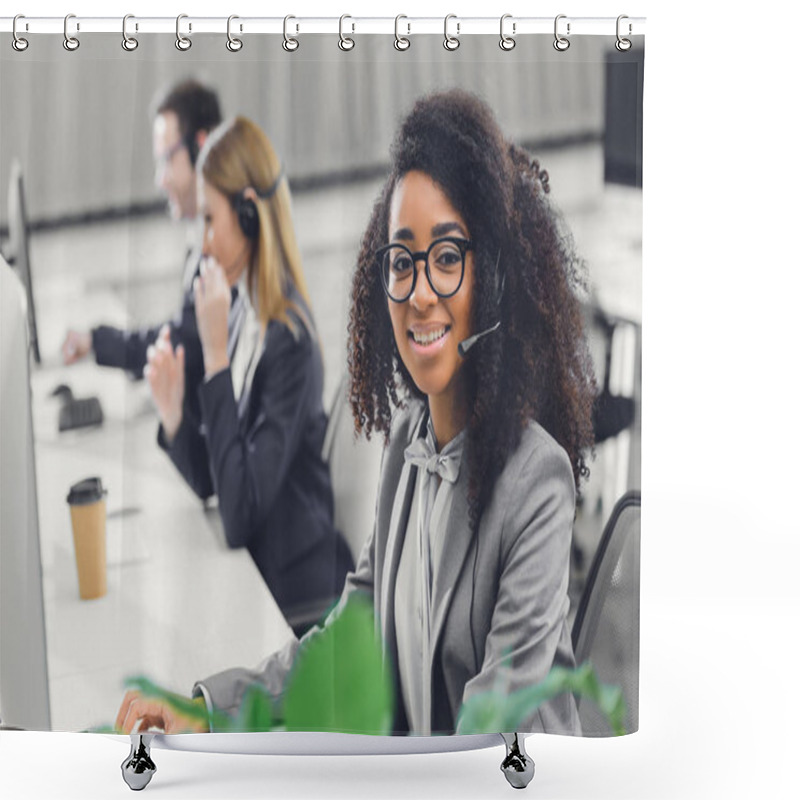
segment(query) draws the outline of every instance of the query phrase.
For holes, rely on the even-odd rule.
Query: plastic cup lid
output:
[[[71,505],[81,505],[90,504],[98,501],[106,494],[106,490],[103,488],[101,478],[97,477],[90,477],[82,480],[72,485],[67,498],[67,502]]]

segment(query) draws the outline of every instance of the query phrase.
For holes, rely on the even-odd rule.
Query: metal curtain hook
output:
[[[28,40],[20,36],[17,31],[17,24],[19,19],[25,19],[24,15],[19,14],[13,17],[12,32],[13,35],[12,44],[13,49],[18,52],[22,52],[26,50],[29,45]],[[26,25],[26,31],[27,29],[27,23]]]
[[[450,19],[457,19],[456,14],[449,14],[445,17],[444,24],[444,36],[443,47],[449,51],[455,51],[460,45],[460,41],[458,38],[460,31],[460,22],[456,22],[456,36],[451,36],[448,31],[448,24]]]
[[[514,49],[517,41],[511,36],[504,33],[504,24],[506,19],[512,19],[512,14],[504,14],[500,20],[500,40],[499,45],[502,50],[507,51]],[[516,23],[512,21],[512,34],[516,34]]]
[[[233,36],[231,30],[231,25],[232,21],[240,18],[236,15],[232,15],[228,17],[227,26],[227,38],[226,47],[231,52],[237,52],[243,48],[243,41],[239,38]],[[242,29],[240,25],[240,33]]]
[[[68,24],[70,19],[76,18],[76,14],[67,14],[64,19],[64,37],[63,46],[67,51],[74,52],[80,45],[79,40],[75,37],[70,35],[68,31]],[[76,23],[76,30],[80,30],[79,23]]]
[[[341,50],[346,52],[351,50],[355,47],[355,42],[353,38],[344,36],[343,29],[343,24],[345,19],[352,19],[351,15],[345,14],[339,18],[339,40],[338,45]],[[351,32],[355,32],[355,25],[353,22]]]
[[[126,14],[123,18],[122,27],[122,41],[121,45],[124,50],[131,52],[137,49],[139,43],[137,38],[128,35],[127,30],[127,23],[129,19],[134,19],[134,15],[130,14]],[[138,24],[136,24],[135,28],[138,32]]]
[[[188,14],[179,14],[176,19],[176,38],[175,45],[178,50],[183,51],[187,51],[192,45],[191,39],[181,34],[180,27],[181,20],[188,18]],[[191,22],[189,25],[189,30],[191,33]]]
[[[618,51],[624,52],[632,48],[632,43],[630,39],[621,37],[621,21],[629,19],[626,15],[621,15],[617,18],[616,25],[616,41],[615,46]],[[632,26],[630,22],[628,24],[628,35],[631,35],[632,31]]]
[[[282,44],[284,50],[288,52],[293,52],[298,49],[300,43],[297,38],[289,36],[288,33],[287,27],[289,20],[295,20],[296,18],[291,15],[287,15],[284,19],[283,32],[284,40]],[[299,25],[296,25],[296,32],[299,32]]]
[[[569,39],[559,34],[558,26],[561,19],[566,19],[566,15],[560,14],[555,17],[554,28],[554,35],[555,37],[553,46],[557,51],[562,52],[568,49],[570,45]],[[567,21],[567,37],[570,33],[570,23]]]
[[[408,49],[411,43],[409,38],[400,36],[399,31],[399,21],[402,19],[407,19],[407,15],[398,15],[395,19],[395,36],[394,47],[399,51],[404,51]],[[407,23],[408,34],[410,35],[410,23]]]

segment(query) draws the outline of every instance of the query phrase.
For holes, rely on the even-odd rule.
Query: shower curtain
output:
[[[66,731],[114,731],[126,691],[162,702],[213,731],[294,730],[399,735],[546,731],[592,737],[638,729],[638,526],[621,545],[611,530],[639,501],[641,452],[642,36],[627,50],[613,34],[556,39],[551,35],[458,35],[455,19],[436,35],[365,35],[340,22],[340,34],[305,34],[288,20],[284,35],[243,33],[233,20],[228,37],[188,31],[121,37],[103,32],[32,37],[24,51],[3,43],[0,79],[0,221],[5,259],[31,289],[28,318],[41,358],[30,365],[33,448],[40,564],[29,558],[19,570],[40,577],[43,619],[27,601],[14,611],[19,625],[44,646],[16,653],[45,663],[6,672],[0,688],[0,719],[7,726]],[[228,188],[219,163],[239,118],[266,134],[275,156],[267,171]],[[464,355],[452,355],[464,436],[446,438],[436,408],[437,337],[454,346],[479,336]],[[209,318],[196,304],[214,275],[229,306],[222,371],[210,369]],[[172,431],[154,377],[166,349],[184,378],[181,425]],[[207,108],[164,106],[171,92],[191,81],[219,101],[219,125]],[[276,248],[277,282],[267,291],[257,249]],[[502,137],[501,160],[487,164],[495,145],[472,134],[476,120]],[[233,223],[241,250],[228,257],[220,213]],[[454,477],[435,472],[450,450],[453,442],[462,466]],[[505,373],[510,363],[528,365],[532,383]],[[288,302],[264,322],[275,291]],[[1,605],[15,602],[5,571]],[[179,186],[181,168],[192,171],[191,187]],[[531,398],[512,391],[531,385]]]

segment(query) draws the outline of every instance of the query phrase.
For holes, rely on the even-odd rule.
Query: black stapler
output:
[[[59,414],[59,431],[98,426],[102,424],[104,416],[98,397],[75,398],[69,386],[62,384],[53,389],[52,396],[61,398],[62,404]]]

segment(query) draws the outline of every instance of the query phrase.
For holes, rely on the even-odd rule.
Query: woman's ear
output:
[[[242,192],[243,199],[247,199],[251,200],[255,203],[258,199],[258,195],[252,186],[247,186]]]

